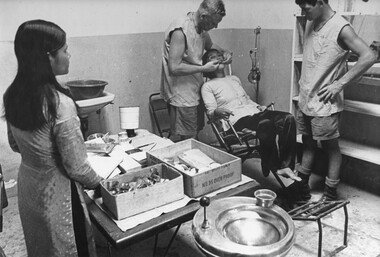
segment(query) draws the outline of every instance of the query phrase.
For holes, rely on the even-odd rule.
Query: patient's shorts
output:
[[[174,135],[189,136],[195,137],[199,131],[203,129],[204,125],[204,109],[202,104],[192,107],[179,107],[168,105],[170,118],[171,131]]]
[[[325,116],[321,117],[317,116],[311,116],[305,115],[302,111],[298,109],[296,117],[297,125],[297,129],[299,134],[306,135],[310,136],[311,135],[314,140],[329,140],[337,138],[340,136],[339,129],[339,125],[340,113],[335,113],[329,116]]]

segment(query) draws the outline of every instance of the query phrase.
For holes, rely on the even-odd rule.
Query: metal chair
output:
[[[221,120],[217,118],[212,118],[208,117],[208,121],[207,123],[211,125],[213,131],[221,147],[229,153],[238,157],[242,159],[243,162],[249,158],[258,157],[258,149],[259,145],[257,142],[256,132],[251,130],[237,131],[235,130],[229,120],[226,121],[232,129],[232,133],[227,133],[227,131],[224,131],[221,125]]]
[[[160,136],[170,138],[171,134],[170,126],[170,122],[167,103],[166,103],[160,95],[160,93],[154,93],[149,96],[149,104],[151,112],[153,116],[154,121]]]
[[[207,123],[211,125],[213,131],[221,147],[227,152],[242,159],[242,163],[243,162],[251,158],[261,158],[258,151],[259,145],[259,141],[257,137],[256,132],[248,129],[244,129],[241,131],[236,131],[232,125],[229,120],[226,120],[228,124],[232,131],[232,133],[227,133],[223,128],[221,124],[221,119],[216,117],[217,118],[212,118],[207,115],[208,119]],[[283,189],[287,188],[284,183],[279,176],[276,171],[271,171],[275,178]],[[272,109],[270,110],[274,110],[274,102],[273,102],[266,107]]]

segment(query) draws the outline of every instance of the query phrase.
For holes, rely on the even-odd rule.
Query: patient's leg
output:
[[[280,161],[278,169],[282,169],[289,168],[293,171],[295,167],[296,149],[296,123],[293,115],[290,114],[290,113],[278,111],[267,111],[260,114],[261,118],[270,120],[274,123],[275,127],[275,133],[278,134],[279,160]]]
[[[275,124],[271,120],[265,119],[259,122],[256,130],[258,139],[259,139],[260,143],[259,151],[262,161],[266,165],[274,172],[276,172],[279,166],[279,157],[276,142]]]
[[[295,167],[296,149],[296,123],[294,117],[289,113],[280,113],[277,117],[280,119],[275,120],[276,130],[279,136],[279,140],[278,140],[280,156],[281,168],[289,168],[293,171]]]
[[[247,116],[241,118],[234,124],[234,128],[238,131],[240,131],[245,128],[256,131],[257,138],[259,139],[260,145],[258,149],[260,154],[261,160],[262,171],[265,177],[269,175],[270,170],[277,172],[279,165],[279,160],[278,151],[276,143],[276,136],[275,125],[272,120],[266,119],[261,117],[263,116],[255,114],[257,115]]]

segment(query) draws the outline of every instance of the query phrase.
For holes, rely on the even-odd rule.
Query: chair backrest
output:
[[[169,113],[167,104],[160,95],[160,93],[154,93],[149,96],[149,103],[151,112],[157,129],[161,137],[165,137],[169,138],[171,136],[170,125]]]

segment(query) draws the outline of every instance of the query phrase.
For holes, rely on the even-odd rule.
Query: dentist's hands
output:
[[[203,66],[204,71],[202,72],[212,72],[218,69],[218,67],[220,63],[221,62],[217,60],[213,60],[208,62]]]
[[[227,50],[226,49],[223,53],[223,61],[220,63],[224,64],[228,64],[232,63],[232,57],[233,53]]]

